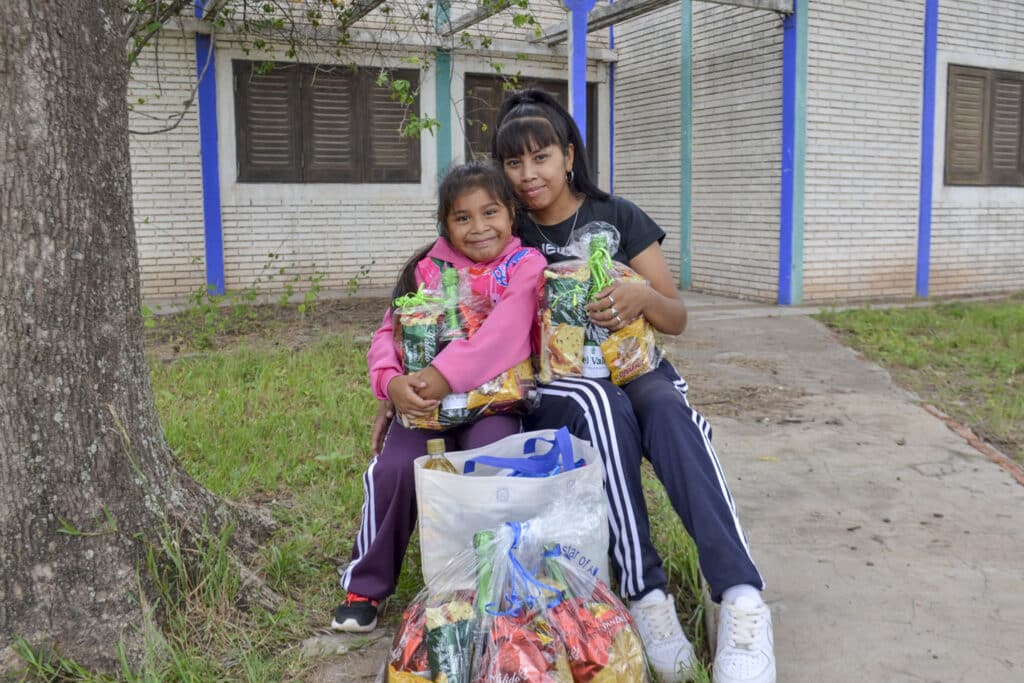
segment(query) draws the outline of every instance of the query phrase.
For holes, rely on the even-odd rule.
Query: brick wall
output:
[[[668,235],[662,246],[673,273],[679,273],[679,184],[680,180],[679,79],[680,70],[679,7],[667,7],[616,25],[614,46],[621,60],[615,66],[615,111],[614,192],[632,201],[651,216]]]
[[[147,50],[139,64],[133,68],[129,91],[130,116],[129,125],[133,131],[155,131],[172,123],[180,112],[185,112],[178,126],[170,131],[148,135],[131,134],[130,144],[135,226],[137,234],[143,300],[148,303],[184,298],[187,294],[202,287],[206,281],[204,258],[204,232],[197,109],[194,105],[184,110],[195,83],[196,74],[195,39],[169,33],[161,37],[158,49]]]
[[[884,5],[833,0],[817,0],[809,4],[807,112],[803,302],[913,296],[915,289],[920,146],[923,3],[917,0],[897,0]]]
[[[694,4],[693,93],[693,287],[727,295],[771,301],[777,300],[778,244],[781,133],[782,33],[779,19],[773,13],[699,2]]]
[[[693,289],[714,293],[771,300],[776,297],[781,107],[781,32],[774,14],[696,1],[693,10],[693,127],[691,269]],[[615,27],[615,46],[620,55],[615,80],[615,190],[644,208],[669,234],[662,247],[674,272],[679,273],[680,184],[680,9],[672,5]]]
[[[996,3],[973,0],[944,0],[940,3],[936,103],[935,149],[930,280],[930,293],[941,297],[1024,289],[1024,187],[981,188],[943,185],[947,68],[949,63],[1024,72],[1024,0],[1006,0]]]

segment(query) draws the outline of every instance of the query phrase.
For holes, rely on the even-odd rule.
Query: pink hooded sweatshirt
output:
[[[424,259],[416,265],[416,283],[437,284],[441,271],[431,259],[436,258],[460,269],[473,266],[483,274],[473,280],[473,291],[490,297],[495,306],[472,338],[453,341],[430,363],[446,380],[455,393],[470,391],[528,358],[531,352],[531,331],[535,323],[537,308],[537,287],[547,262],[536,249],[523,247],[519,238],[513,236],[499,256],[487,263],[477,263],[458,252],[443,238],[438,238]],[[404,373],[394,335],[392,309],[386,311],[381,327],[374,334],[367,356],[372,390],[378,399],[386,399],[388,383],[396,376]]]

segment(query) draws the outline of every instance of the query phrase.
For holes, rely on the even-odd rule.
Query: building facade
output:
[[[357,65],[375,79],[383,68],[411,70],[419,88],[417,115],[441,120],[441,130],[417,138],[364,142],[381,130],[395,131],[403,114],[378,95],[379,109],[365,103],[374,84],[326,67],[290,78],[307,89],[291,105],[294,117],[264,131],[261,116],[277,116],[271,80],[239,74],[262,60],[237,35],[199,32],[197,21],[167,32],[132,73],[132,164],[143,295],[147,302],[180,301],[209,284],[217,290],[257,289],[269,294],[316,280],[327,292],[386,293],[405,258],[434,235],[435,180],[446,165],[472,155],[487,139],[484,116],[501,96],[501,75],[518,74],[521,83],[541,82],[571,100],[569,84],[586,81],[586,126],[601,185],[638,203],[668,232],[663,248],[682,288],[782,304],[968,296],[1024,289],[1024,28],[1024,0],[897,0],[884,6],[828,0],[647,1],[642,10],[591,32],[584,47],[537,39],[530,26],[515,26],[508,9],[466,29],[492,42],[436,41],[441,50],[403,49],[403,39],[380,44],[396,20],[375,10],[362,19],[345,60],[327,50],[290,57],[272,54],[278,64]],[[530,3],[530,12],[547,35],[573,18],[560,2]],[[447,26],[477,11],[475,4],[449,5]],[[314,132],[278,150],[273,142],[297,129]],[[355,141],[345,139],[334,116],[349,116]],[[615,8],[584,3],[592,21]],[[360,111],[337,110],[338,102],[359,102]],[[315,99],[335,85],[339,100]],[[583,50],[585,74],[572,58]],[[261,137],[269,147],[254,149],[250,140]],[[254,82],[255,96],[239,97]]]

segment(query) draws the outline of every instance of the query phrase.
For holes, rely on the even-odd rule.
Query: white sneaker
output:
[[[717,637],[717,652],[714,661],[712,683],[776,683],[776,666],[773,645],[773,633],[770,609],[761,599],[742,595],[732,604],[723,603],[720,609]]]
[[[649,662],[660,680],[666,683],[677,683],[688,676],[693,661],[693,649],[683,631],[675,611],[673,598],[656,589],[639,600],[631,602],[629,611],[635,622]]]

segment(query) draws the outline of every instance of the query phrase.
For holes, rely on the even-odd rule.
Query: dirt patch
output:
[[[269,304],[211,309],[194,308],[174,314],[155,318],[146,330],[145,341],[147,352],[152,358],[167,361],[213,350],[227,350],[243,345],[255,348],[301,348],[327,336],[348,334],[357,339],[368,339],[379,325],[389,302],[387,298],[350,297],[317,301],[311,309],[301,313],[294,304],[288,306]]]
[[[723,417],[751,419],[762,422],[787,421],[799,421],[795,416],[805,394],[787,387],[771,385],[742,385],[733,387],[725,386],[703,387],[699,397],[692,400],[694,407],[706,417]]]

